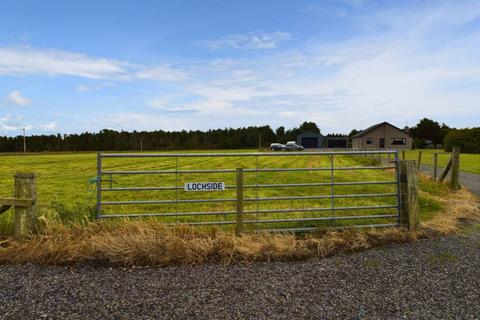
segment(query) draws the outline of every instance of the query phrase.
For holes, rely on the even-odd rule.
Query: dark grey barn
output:
[[[304,132],[297,135],[297,139],[296,143],[299,145],[303,146],[305,148],[322,148],[323,142],[323,135],[312,132]]]
[[[344,149],[348,147],[348,136],[329,136],[327,135],[325,139],[326,142],[325,147],[329,149],[333,149],[337,148]]]

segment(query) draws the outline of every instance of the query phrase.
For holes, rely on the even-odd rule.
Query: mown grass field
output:
[[[35,172],[37,176],[37,190],[41,213],[47,221],[53,219],[68,223],[94,219],[95,212],[96,194],[93,185],[89,183],[96,175],[96,153],[91,153],[71,154],[2,155],[0,169],[0,197],[11,197],[13,190],[13,175],[17,172]],[[132,213],[176,213],[172,216],[160,218],[165,222],[234,221],[235,215],[222,214],[190,217],[182,216],[181,213],[209,211],[228,212],[235,211],[235,188],[217,192],[187,192],[180,189],[164,191],[116,191],[103,193],[103,201],[198,199],[203,198],[230,199],[228,201],[217,203],[182,203],[176,204],[103,206],[103,214]],[[175,170],[178,161],[178,170],[195,169],[278,168],[318,168],[330,166],[330,159],[326,156],[306,156],[297,155],[285,157],[226,157],[204,158],[128,158],[104,159],[104,170]],[[183,188],[184,182],[223,181],[228,186],[235,186],[235,173],[190,174],[116,175],[112,177],[112,187],[176,187]],[[332,211],[284,213],[257,213],[257,211],[276,209],[327,208],[331,206],[331,199],[307,199],[303,200],[281,200],[254,202],[250,201],[245,202],[245,210],[254,212],[245,216],[245,220],[254,220],[327,217],[332,215]],[[301,172],[253,172],[245,173],[245,185],[261,184],[310,183],[330,183],[330,171]],[[330,195],[331,186],[319,186],[317,187],[293,187],[260,189],[250,188],[245,189],[245,198],[303,196],[315,196]],[[334,171],[335,182],[372,181],[394,181],[394,169],[382,170]],[[434,197],[447,192],[444,186],[434,184],[426,180],[422,180],[420,202],[422,217],[427,218],[440,209],[440,204]],[[391,193],[396,192],[396,185],[377,185],[335,186],[335,195]],[[339,207],[383,205],[395,205],[396,197],[386,197],[344,198],[335,199],[334,206]],[[347,220],[304,222],[303,223],[261,224],[261,227],[299,227],[318,226],[323,227],[349,225],[353,221]],[[345,156],[336,156],[334,162],[335,167],[350,167],[375,164],[374,159]],[[358,216],[396,213],[396,209],[374,209],[362,210],[352,209],[335,212],[336,216]],[[12,216],[11,211],[0,216],[0,232],[6,234],[12,231]],[[359,219],[354,222],[359,224],[396,222],[394,217],[387,219]],[[109,188],[110,184],[108,176],[104,176],[103,188]]]
[[[460,153],[460,170],[466,172],[477,174],[480,174],[480,154],[472,154]],[[422,149],[422,156],[421,163],[427,165],[433,165],[433,153],[443,153],[443,150]],[[448,162],[450,158],[450,154],[438,154],[438,166],[442,167],[444,168]],[[408,150],[406,153],[406,159],[411,160],[418,160],[418,155],[420,150]]]

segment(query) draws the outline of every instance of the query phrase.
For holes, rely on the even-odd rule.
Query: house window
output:
[[[406,145],[406,139],[404,138],[392,138],[391,141],[391,145]]]
[[[373,139],[371,138],[366,138],[366,143],[367,145],[371,145],[373,143]]]

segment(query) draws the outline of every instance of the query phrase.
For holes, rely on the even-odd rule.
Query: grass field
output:
[[[470,154],[460,153],[460,170],[466,172],[477,174],[480,174],[480,154]],[[421,163],[427,165],[433,165],[433,154],[437,152],[442,153],[444,150],[422,149],[422,156]],[[438,154],[438,165],[444,168],[449,160],[450,158],[450,154]],[[406,159],[411,160],[418,160],[418,156],[419,150],[408,150],[406,153]]]
[[[94,188],[88,182],[96,176],[96,153],[80,153],[78,154],[46,154],[1,156],[0,177],[0,197],[11,197],[13,190],[13,176],[15,172],[35,172],[37,176],[37,192],[42,214],[47,220],[54,219],[67,223],[94,219],[96,198]],[[288,157],[261,157],[257,158],[237,157],[195,158],[178,158],[178,169],[220,169],[251,168],[310,168],[327,167],[331,164],[327,156],[290,156]],[[182,187],[184,182],[209,181],[224,181],[228,187],[235,184],[235,173],[215,174],[142,175],[113,176],[112,187],[128,187],[177,186]],[[235,201],[226,201],[221,203],[141,205],[104,206],[104,213],[141,213],[145,212],[172,213],[211,211],[227,212],[235,210]],[[128,192],[104,192],[103,201],[156,200],[189,199],[208,197],[228,199],[235,199],[235,189],[227,189],[226,191],[207,193],[194,193],[181,190]],[[330,172],[326,171],[303,172],[257,172],[245,173],[245,185],[262,184],[330,182]],[[175,158],[151,158],[121,159],[104,159],[104,170],[167,170],[176,168]],[[330,186],[311,187],[258,189],[252,188],[245,190],[245,198],[330,195]],[[330,199],[308,199],[302,200],[245,202],[245,210],[256,211],[285,208],[328,208],[331,204]],[[364,181],[394,181],[394,170],[371,170],[349,171],[334,171],[334,181],[339,182]],[[421,191],[420,204],[422,216],[427,218],[442,207],[435,197],[447,192],[444,186],[436,185],[426,180],[420,183]],[[363,193],[370,194],[395,192],[396,185],[335,186],[335,194],[339,195]],[[350,198],[335,199],[334,207],[382,205],[393,205],[396,201],[395,197]],[[245,220],[289,218],[311,218],[331,216],[331,211],[320,212],[252,214],[246,215]],[[224,221],[235,221],[235,215],[222,215],[192,217],[174,216],[161,219],[167,222]],[[374,164],[373,159],[338,156],[335,160],[335,167],[348,167]],[[344,210],[335,214],[346,216],[352,216],[395,213],[395,209],[373,209],[371,210]],[[11,211],[0,216],[0,232],[6,234],[12,231],[12,216]],[[360,223],[390,223],[396,220],[395,219],[367,219]],[[312,222],[294,226],[331,226],[332,222]],[[336,220],[335,225],[348,224],[352,221],[342,221]],[[109,181],[102,186],[108,187]],[[261,226],[269,227],[268,223]]]

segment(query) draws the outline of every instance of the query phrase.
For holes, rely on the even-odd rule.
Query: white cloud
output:
[[[14,104],[20,106],[26,106],[31,104],[31,100],[22,95],[22,93],[18,90],[14,90],[8,94],[7,101],[12,104]]]
[[[82,92],[95,91],[110,87],[111,87],[114,85],[110,82],[100,82],[102,83],[88,84],[82,84],[75,87],[75,90],[79,92]]]
[[[174,68],[168,65],[162,65],[150,67],[126,62],[114,59],[91,57],[81,53],[70,52],[57,50],[41,49],[29,47],[0,47],[0,75],[23,75],[36,74],[54,76],[72,76],[90,79],[123,80],[142,79],[168,81],[178,81],[186,79],[188,75],[186,71]],[[86,91],[97,90],[109,86],[104,84],[90,85],[83,84],[76,87],[77,91]]]
[[[155,80],[166,81],[178,81],[183,80],[187,78],[187,74],[184,70],[175,69],[167,65],[162,66],[157,66],[149,68],[146,68],[135,73],[135,77],[139,79]]]
[[[33,130],[31,129],[35,128],[30,124],[22,122],[23,116],[17,116],[15,120],[10,114],[5,114],[7,115],[0,115],[0,132],[7,132],[12,133],[16,131],[20,134],[20,130],[24,129],[27,131]]]
[[[77,90],[75,91],[84,92],[90,91],[92,90],[90,86],[86,85],[78,85],[75,89]]]
[[[128,63],[112,59],[100,58],[93,58],[82,54],[56,50],[46,50],[27,47],[4,47],[0,49],[0,75],[15,75],[38,74],[44,74],[54,76],[74,76],[95,79],[126,79],[128,76]]]
[[[11,117],[10,115],[6,115],[4,116],[0,116],[0,131],[14,131],[18,130],[18,127],[12,122]]]
[[[57,121],[51,121],[53,122],[45,123],[40,125],[40,128],[45,131],[50,131],[54,130],[58,128]]]
[[[10,114],[6,114],[4,115],[0,115],[0,134],[7,134],[18,135],[22,134],[22,131],[24,128],[27,134],[34,132],[51,132],[58,129],[58,125],[57,121],[53,121],[44,123],[34,124],[28,122],[25,116],[21,114],[14,116]]]
[[[202,44],[203,44],[213,51],[225,48],[230,48],[243,50],[256,49],[276,49],[280,43],[284,41],[293,40],[292,34],[287,32],[270,32],[272,33],[256,31],[244,34],[234,34],[223,37],[217,40],[211,40],[203,41]]]

